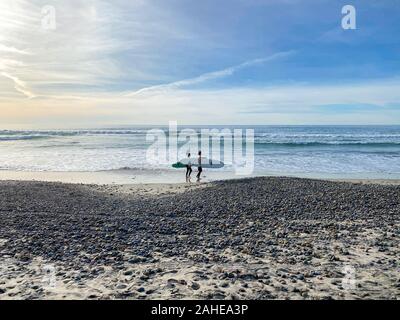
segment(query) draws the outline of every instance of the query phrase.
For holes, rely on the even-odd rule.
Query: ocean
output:
[[[323,177],[400,179],[400,126],[235,126],[221,127],[215,126],[210,128],[222,129],[227,128],[254,129],[254,161],[256,174]],[[21,171],[88,172],[126,169],[151,171],[152,170],[175,170],[167,164],[151,165],[146,161],[146,152],[152,143],[145,140],[148,131],[159,127],[131,126],[133,127],[72,130],[17,131],[0,130],[0,170]],[[198,132],[205,127],[199,126],[183,126],[178,129],[193,128]],[[229,165],[220,170],[232,170]]]

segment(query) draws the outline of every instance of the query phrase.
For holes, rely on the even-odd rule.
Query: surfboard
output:
[[[224,167],[224,163],[218,160],[209,159],[205,157],[201,157],[201,164],[202,168],[205,168],[216,169]],[[197,167],[199,166],[198,162],[198,158],[185,158],[176,163],[172,165],[172,167],[177,168],[184,168],[188,165],[189,161],[193,167]]]

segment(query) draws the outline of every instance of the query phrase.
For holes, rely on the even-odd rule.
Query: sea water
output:
[[[400,178],[400,126],[223,126],[181,126],[178,130],[189,128],[200,132],[203,128],[254,129],[255,173],[260,174],[324,177],[383,178]],[[152,143],[145,140],[149,129],[160,128],[167,132],[168,128],[158,127],[131,126],[133,127],[71,130],[34,130],[20,131],[0,130],[0,170],[25,171],[103,171],[124,169],[141,170],[175,170],[167,164],[151,165],[146,161],[146,152]],[[223,170],[231,170],[228,165]]]

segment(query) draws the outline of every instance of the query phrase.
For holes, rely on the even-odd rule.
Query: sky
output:
[[[183,124],[236,124],[247,125],[280,124],[304,125],[311,124],[400,124],[400,0],[363,0],[359,1],[307,0],[110,0],[0,0],[0,129],[41,128],[72,128],[118,126],[141,124],[167,124],[170,120]],[[351,4],[356,10],[356,29],[342,29],[342,7]]]

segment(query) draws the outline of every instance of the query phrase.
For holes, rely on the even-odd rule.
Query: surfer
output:
[[[191,154],[189,152],[188,155],[188,162],[186,166],[186,182],[190,182],[190,176],[192,172],[192,165],[190,159]]]
[[[200,176],[203,170],[202,169],[201,155],[201,151],[199,151],[198,154],[198,172],[196,178],[197,176],[197,182],[200,182]]]

